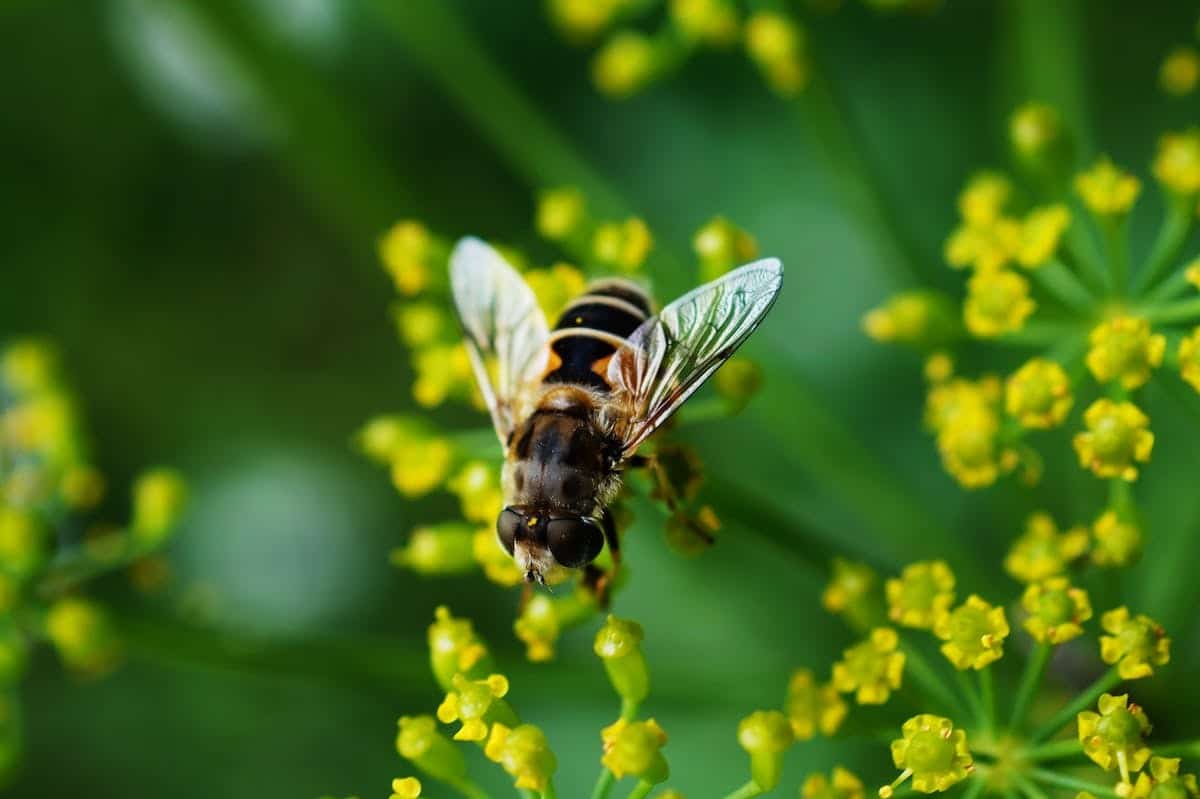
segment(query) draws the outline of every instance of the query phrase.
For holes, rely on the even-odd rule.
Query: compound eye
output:
[[[513,555],[516,533],[523,519],[522,515],[511,508],[505,508],[500,514],[497,521],[497,531],[500,542],[509,555]]]
[[[576,517],[572,518],[550,520],[547,526],[547,539],[549,547],[556,561],[564,567],[576,568],[586,565],[596,558],[600,552],[603,544],[603,534],[598,525],[586,518]]]

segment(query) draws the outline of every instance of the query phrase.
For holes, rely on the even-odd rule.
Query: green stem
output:
[[[594,787],[591,795],[592,799],[606,799],[616,779],[614,773],[605,767],[601,772]]]
[[[464,779],[447,783],[451,787],[467,799],[490,799],[489,794],[469,779]]]
[[[984,711],[979,697],[965,671],[955,668],[954,670],[955,676],[962,694],[965,698],[977,722],[984,725]]]
[[[1156,755],[1164,757],[1175,757],[1200,758],[1200,739],[1195,740],[1174,742],[1159,745],[1155,745],[1153,750]]]
[[[1073,720],[1078,713],[1094,703],[1101,694],[1109,691],[1121,682],[1117,667],[1113,666],[1034,732],[1030,739],[1034,744],[1048,739]]]
[[[620,718],[630,723],[635,720],[640,709],[640,703],[632,701],[626,698],[622,698]]]
[[[1128,245],[1127,236],[1128,226],[1126,218],[1116,219],[1107,219],[1102,222],[1103,233],[1107,250],[1109,269],[1109,281],[1113,294],[1118,297],[1125,296],[1129,288]]]
[[[762,794],[762,790],[754,780],[750,780],[742,786],[726,795],[723,799],[751,799]]]
[[[962,709],[962,703],[958,701],[953,692],[920,652],[905,642],[901,642],[901,648],[906,657],[906,665],[905,670],[927,695],[941,703],[946,711],[950,712]]]
[[[1186,300],[1173,302],[1157,306],[1150,306],[1142,309],[1142,313],[1151,323],[1167,324],[1179,322],[1189,322],[1200,318],[1200,297]]]
[[[999,344],[1019,347],[1040,348],[1049,347],[1066,339],[1077,337],[1080,331],[1079,325],[1053,321],[1029,320],[1020,329],[995,338],[991,340]]]
[[[969,783],[962,795],[962,799],[977,799],[983,793],[987,786],[987,781],[981,774],[970,779]]]
[[[1090,315],[1096,304],[1096,297],[1074,273],[1058,260],[1052,260],[1033,270],[1032,275],[1045,290],[1066,306],[1083,315]]]
[[[1019,685],[1010,721],[1010,728],[1015,731],[1020,729],[1027,714],[1033,698],[1041,684],[1044,674],[1052,652],[1052,646],[1047,643],[1040,643],[1035,648],[1028,659]]]
[[[85,549],[79,549],[57,557],[47,568],[37,586],[37,594],[44,598],[51,598],[92,579],[120,570],[155,551],[155,548],[142,546],[137,543],[128,532],[122,532],[125,540],[124,548],[109,557],[96,558]]]
[[[991,666],[989,665],[977,671],[980,692],[983,726],[986,732],[991,733],[995,731],[995,696],[994,679]]]
[[[1110,786],[1072,777],[1041,768],[1032,770],[1028,773],[1037,782],[1052,786],[1069,790],[1090,792],[1095,795],[1114,798],[1119,795]]]
[[[1173,273],[1156,287],[1145,295],[1145,299],[1151,303],[1167,302],[1196,289],[1188,275],[1188,271],[1191,265],[1200,258],[1193,258]]]
[[[1175,197],[1169,197],[1167,204],[1167,214],[1160,228],[1150,253],[1141,268],[1135,282],[1135,294],[1140,294],[1153,287],[1158,288],[1155,284],[1177,259],[1192,230],[1195,217],[1193,212],[1194,202],[1183,201]]]
[[[645,780],[640,780],[628,794],[628,799],[645,799],[656,785]]]
[[[1037,762],[1058,760],[1073,757],[1082,753],[1082,745],[1078,740],[1067,739],[1055,741],[1030,748],[1022,752],[1022,757],[1027,760]]]
[[[540,793],[541,799],[557,799],[557,793],[553,781],[549,781],[547,784],[545,789]]]
[[[1027,799],[1050,799],[1042,789],[1019,773],[1014,772],[1010,772],[1010,779]]]

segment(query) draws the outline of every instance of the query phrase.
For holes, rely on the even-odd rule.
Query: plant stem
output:
[[[1194,739],[1196,740],[1172,742],[1160,745],[1155,745],[1153,750],[1156,755],[1164,757],[1177,757],[1200,758],[1200,739]]]
[[[1180,322],[1188,322],[1200,317],[1200,299],[1194,298],[1186,300],[1179,301],[1157,306],[1150,306],[1142,309],[1143,315],[1151,322],[1166,324]]]
[[[1090,315],[1096,303],[1096,297],[1075,274],[1056,258],[1033,270],[1032,275],[1044,289],[1066,306],[1083,315]]]
[[[490,799],[489,794],[474,783],[468,779],[464,779],[447,783],[456,791],[468,799]]]
[[[726,795],[723,799],[751,799],[762,794],[762,790],[754,780],[750,780],[742,786]]]
[[[1012,781],[1027,799],[1049,799],[1046,793],[1036,785],[1020,774],[1011,771],[1010,778]]]
[[[641,704],[622,697],[620,718],[628,722],[634,721],[638,714]]]
[[[1036,730],[1029,740],[1034,743],[1041,742],[1052,736],[1073,719],[1077,713],[1094,703],[1101,694],[1107,692],[1122,681],[1116,666],[1113,666],[1086,688],[1049,720]]]
[[[1102,226],[1107,252],[1109,268],[1109,282],[1114,296],[1121,297],[1126,295],[1129,288],[1128,259],[1127,222],[1125,218],[1104,220]]]
[[[1039,643],[1028,658],[1018,689],[1010,722],[1010,726],[1013,731],[1019,730],[1024,722],[1033,698],[1041,684],[1052,650],[1051,644],[1046,643]]]
[[[603,768],[591,794],[592,799],[605,799],[608,795],[616,779],[614,774],[608,768]]]
[[[962,709],[962,703],[958,701],[953,692],[939,676],[919,650],[902,641],[901,648],[906,657],[906,671],[921,688],[924,692],[941,703],[946,711],[956,711]]]
[[[1188,265],[1198,259],[1194,258],[1178,269],[1156,287],[1145,295],[1145,299],[1151,303],[1166,302],[1195,289],[1194,285],[1191,281],[1188,274]]]
[[[986,789],[987,783],[986,779],[981,775],[977,775],[970,780],[969,784],[963,793],[961,799],[977,799],[983,792]]]
[[[1040,348],[1051,346],[1067,338],[1075,338],[1080,331],[1079,325],[1060,322],[1035,320],[1029,320],[1018,330],[1004,334],[991,340],[999,344],[1019,347]]]
[[[640,780],[631,791],[628,795],[628,799],[644,799],[653,789],[656,785],[645,780]]]
[[[1025,750],[1022,755],[1025,759],[1036,762],[1057,760],[1079,755],[1082,751],[1082,745],[1079,741],[1072,739],[1065,739],[1051,742]]]
[[[51,598],[87,581],[124,568],[141,558],[151,554],[155,549],[138,545],[128,532],[121,532],[125,540],[123,548],[113,556],[105,557],[96,557],[83,548],[56,557],[47,568],[37,586],[37,594],[44,598]]]
[[[1032,770],[1028,773],[1036,781],[1044,784],[1076,791],[1086,791],[1098,796],[1117,797],[1118,795],[1110,786],[1072,777],[1041,768]]]
[[[984,725],[984,711],[980,700],[965,671],[954,668],[955,677],[958,682],[960,690],[970,707],[972,713],[979,724]]]
[[[981,705],[983,726],[986,732],[991,733],[995,730],[995,694],[993,673],[990,664],[977,671],[977,675],[980,688]]]
[[[1163,274],[1178,258],[1194,224],[1193,204],[1169,196],[1167,203],[1167,214],[1160,228],[1150,253],[1139,271],[1135,284],[1135,294],[1140,294],[1151,288],[1161,288],[1155,285]]]
[[[557,799],[556,790],[553,781],[549,781],[547,784],[545,789],[540,793],[541,799]]]

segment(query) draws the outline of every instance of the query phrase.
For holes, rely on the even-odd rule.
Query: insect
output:
[[[655,315],[646,291],[622,278],[595,281],[565,309],[551,331],[533,293],[520,275],[489,245],[472,237],[457,242],[450,259],[451,286],[472,366],[505,454],[502,483],[505,505],[496,522],[499,541],[520,567],[527,583],[543,583],[551,567],[583,568],[602,596],[613,575],[599,574],[591,564],[607,541],[616,571],[619,564],[619,542],[609,505],[620,491],[623,468],[643,462],[636,450],[722,365],[758,326],[778,295],[782,282],[782,263],[772,257],[745,265],[676,299]]]

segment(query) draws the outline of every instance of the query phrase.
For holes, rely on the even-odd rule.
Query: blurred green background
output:
[[[28,756],[10,796],[314,797],[323,794],[382,796],[391,777],[410,772],[391,746],[398,714],[433,709],[439,696],[425,670],[424,632],[437,603],[474,618],[510,675],[522,715],[544,726],[561,755],[562,785],[591,785],[600,729],[615,711],[587,630],[568,635],[555,665],[527,666],[509,630],[516,598],[476,579],[425,581],[390,568],[385,556],[441,499],[407,508],[383,475],[350,449],[350,435],[371,414],[410,409],[408,364],[387,314],[393,291],[373,252],[376,236],[399,217],[418,217],[445,235],[476,234],[532,246],[532,190],[574,179],[582,162],[653,226],[660,246],[650,270],[665,295],[690,285],[689,234],[716,212],[734,219],[789,268],[782,299],[748,351],[767,364],[768,388],[741,418],[688,432],[710,459],[719,512],[732,520],[717,548],[691,562],[670,553],[651,524],[636,526],[627,543],[635,576],[617,610],[642,622],[658,687],[646,709],[668,728],[675,786],[701,797],[745,779],[733,728],[748,709],[777,705],[791,667],[823,667],[850,639],[816,604],[822,577],[813,564],[840,550],[890,567],[916,556],[946,555],[969,590],[1016,592],[994,565],[1031,507],[1081,522],[1098,507],[1102,486],[1073,465],[1064,432],[1043,484],[1031,492],[1009,483],[968,496],[943,471],[919,421],[923,393],[917,360],[870,343],[858,330],[861,313],[890,292],[925,281],[961,290],[939,255],[962,180],[977,167],[1003,166],[1005,118],[1017,101],[1042,98],[1065,106],[1088,156],[1103,150],[1144,174],[1160,131],[1196,121],[1195,99],[1167,100],[1155,88],[1161,57],[1194,36],[1194,2],[952,2],[933,16],[880,16],[852,3],[812,25],[812,42],[855,129],[846,146],[866,159],[856,172],[807,106],[772,97],[740,54],[703,54],[679,74],[629,102],[611,103],[590,87],[587,52],[563,43],[536,2],[421,0],[121,0],[84,2],[9,0],[0,11],[0,271],[0,339],[35,333],[55,340],[90,421],[99,464],[120,487],[144,464],[171,463],[190,477],[194,505],[171,553],[175,579],[166,595],[147,602],[114,576],[99,591],[129,621],[128,662],[100,683],[71,680],[44,651],[24,686]],[[1169,679],[1184,680],[1197,667],[1197,581],[1187,573],[1200,554],[1195,419],[1152,388],[1146,399],[1160,444],[1138,492],[1152,529],[1148,554],[1120,590],[1161,619],[1179,640]],[[793,750],[791,779],[836,760],[878,776],[888,767],[874,748],[816,741]],[[543,136],[547,124],[571,149],[528,158],[513,142]],[[1164,730],[1200,702],[1194,690],[1154,712]],[[1144,246],[1159,215],[1149,195],[1135,218],[1135,246]],[[896,209],[904,242],[877,218],[878,197]],[[861,442],[861,451],[830,446],[829,423]],[[518,89],[528,106],[500,103],[492,80]]]

